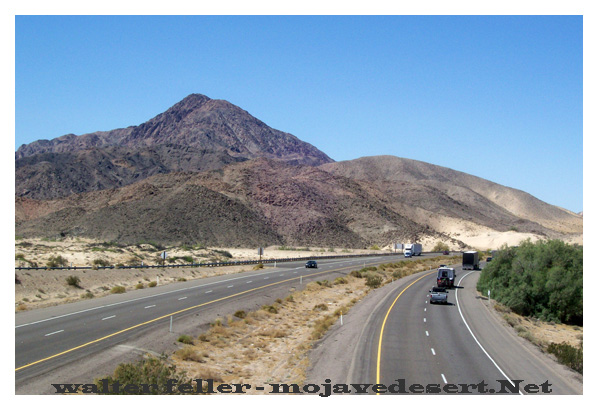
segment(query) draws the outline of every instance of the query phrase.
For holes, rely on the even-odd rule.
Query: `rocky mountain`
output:
[[[106,132],[91,133],[78,136],[72,134],[49,140],[40,140],[20,147],[16,152],[16,195],[39,199],[63,197],[72,194],[124,186],[156,174],[163,174],[179,171],[202,171],[220,168],[228,164],[259,157],[282,159],[292,164],[318,165],[334,161],[313,146],[288,133],[273,129],[240,108],[224,100],[214,100],[200,94],[192,94],[163,113],[140,125]]]
[[[304,165],[291,165],[284,161],[261,158],[229,165],[219,170],[197,173],[173,173],[149,177],[143,181],[120,188],[83,193],[59,199],[39,200],[17,197],[16,207],[17,213],[16,232],[23,237],[73,235],[130,243],[142,241],[235,246],[255,246],[275,244],[349,247],[358,248],[400,240],[415,241],[421,236],[439,234],[407,218],[390,208],[388,201],[378,199],[368,187],[344,177],[334,176],[315,167]]]
[[[367,157],[337,163],[314,147],[289,134],[271,128],[242,109],[227,102],[193,94],[152,119],[138,126],[77,136],[69,135],[51,140],[41,140],[21,147],[16,151],[15,228],[17,236],[28,237],[79,236],[124,243],[155,242],[173,244],[201,244],[212,246],[257,246],[276,245],[364,248],[374,245],[387,246],[394,242],[445,242],[455,249],[475,245],[481,248],[501,246],[505,233],[516,233],[513,242],[531,235],[540,238],[569,238],[582,243],[582,216],[545,203],[526,193],[451,169],[418,161],[388,156]],[[492,234],[497,242],[488,241]]]

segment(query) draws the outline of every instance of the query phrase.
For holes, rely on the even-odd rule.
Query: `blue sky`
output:
[[[468,173],[527,192],[544,201],[579,213],[583,207],[583,16],[15,16],[15,147],[40,139],[51,139],[69,133],[80,134],[142,124],[193,92],[232,102],[272,127],[291,133],[325,152],[336,161],[386,154],[428,162]]]

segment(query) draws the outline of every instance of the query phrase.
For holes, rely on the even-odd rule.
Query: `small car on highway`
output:
[[[318,268],[317,263],[317,262],[313,260],[309,260],[311,261],[306,262],[305,267],[308,268]]]

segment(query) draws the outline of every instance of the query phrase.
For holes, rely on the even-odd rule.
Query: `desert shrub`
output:
[[[316,281],[317,284],[323,287],[327,287],[328,288],[332,287],[332,286],[328,280],[323,280],[321,281]]]
[[[247,315],[247,313],[243,310],[237,310],[233,315],[238,318],[242,319],[246,317]]]
[[[232,258],[233,257],[231,253],[229,251],[223,250],[215,250],[216,253],[220,254],[225,257],[230,258]]]
[[[90,299],[94,298],[94,294],[89,290],[87,290],[83,295],[82,293],[81,298],[84,299]]]
[[[93,260],[93,265],[98,266],[106,267],[111,265],[110,262],[104,259],[99,258]]]
[[[136,284],[135,288],[138,289],[143,289],[144,287],[143,283],[139,283],[137,284]]]
[[[176,352],[177,356],[179,356],[182,360],[187,361],[192,361],[200,363],[204,363],[207,356],[207,354],[199,352],[197,349],[191,346],[186,346]]]
[[[369,287],[373,288],[377,288],[381,286],[382,282],[382,277],[376,274],[368,274],[366,278],[366,285]]]
[[[62,256],[58,255],[59,256],[51,256],[48,260],[46,264],[46,266],[51,268],[58,267],[64,267],[68,265],[68,260]]]
[[[73,275],[66,277],[66,281],[67,285],[79,288],[80,286],[80,278],[77,276],[71,276]]]
[[[155,287],[157,286],[157,282],[155,281],[151,281],[148,285],[148,287],[153,288],[151,287]]]
[[[444,243],[440,241],[433,247],[434,248],[430,251],[435,252],[439,252],[448,251],[450,250],[449,246]]]
[[[126,292],[126,288],[123,286],[114,286],[110,291],[111,294],[115,294],[124,293]]]
[[[264,267],[265,266],[261,263],[258,264],[253,267],[253,270],[263,269]]]
[[[182,335],[176,340],[184,344],[188,344],[193,345],[193,340],[191,336],[187,335]]]
[[[539,241],[535,243],[528,240],[523,242],[516,248],[504,246],[496,255],[492,264],[486,265],[482,271],[476,289],[485,294],[490,289],[495,299],[520,315],[537,317],[543,320],[582,325],[583,315],[583,250],[581,246],[565,244],[562,240]]]
[[[270,313],[277,314],[278,312],[278,310],[275,306],[271,305],[264,305],[263,307],[262,305],[262,310],[266,311]]]
[[[326,304],[322,303],[321,303],[319,304],[318,304],[313,307],[313,311],[324,311],[328,310],[328,306]]]
[[[354,270],[355,271],[351,271],[349,275],[350,275],[357,278],[363,278],[362,273],[360,271]]]
[[[121,363],[115,370],[112,376],[108,376],[96,379],[95,382],[99,393],[106,394],[128,394],[121,388],[129,384],[139,387],[148,387],[147,392],[141,392],[138,394],[168,394],[166,388],[169,380],[176,380],[175,385],[189,384],[195,387],[191,379],[186,376],[185,372],[178,371],[175,365],[168,364],[164,355],[160,357],[154,357],[144,358],[134,363]],[[117,382],[120,384],[121,389],[117,392],[112,392],[113,384]],[[102,391],[104,386],[108,387],[109,392],[106,393]],[[178,390],[173,390],[172,394],[179,394]]]
[[[348,280],[346,278],[342,277],[338,277],[334,280],[333,284],[336,285],[343,284],[347,284],[348,282]]]
[[[559,362],[565,365],[582,374],[583,372],[583,346],[581,341],[579,348],[574,347],[564,342],[560,343],[561,344],[551,343],[546,350],[550,353],[555,355]]]

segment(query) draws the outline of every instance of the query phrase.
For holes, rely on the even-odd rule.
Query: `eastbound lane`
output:
[[[435,282],[435,272],[431,271],[415,276],[394,292],[386,294],[371,315],[369,323],[365,325],[354,358],[353,374],[348,377],[353,381],[367,381],[383,384],[388,387],[394,384],[411,393],[444,393],[443,388],[448,386],[448,392],[467,393],[489,393],[524,394],[526,384],[533,384],[544,390],[557,394],[581,394],[581,387],[573,384],[555,371],[555,364],[541,354],[535,353],[500,325],[485,307],[475,291],[475,287],[479,272],[463,271],[457,266],[457,280],[462,282],[448,294],[449,305],[431,305],[428,300],[428,292]],[[513,387],[519,381],[518,390]]]

